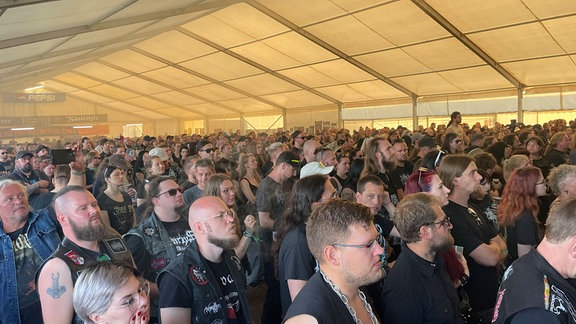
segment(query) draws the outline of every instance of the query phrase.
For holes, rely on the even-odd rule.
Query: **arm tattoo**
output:
[[[52,280],[52,286],[47,289],[47,294],[54,298],[54,299],[58,299],[65,291],[66,293],[66,287],[64,286],[59,286],[59,277],[60,277],[59,273],[54,274],[53,272],[51,276]]]

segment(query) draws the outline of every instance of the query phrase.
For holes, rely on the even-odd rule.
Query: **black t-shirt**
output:
[[[471,305],[474,310],[479,311],[487,310],[494,307],[499,284],[499,278],[497,268],[492,266],[485,266],[478,263],[470,256],[470,253],[483,244],[490,244],[490,240],[498,235],[497,231],[483,213],[477,208],[472,205],[468,208],[450,201],[443,209],[447,216],[450,217],[453,227],[451,233],[455,241],[455,245],[464,246],[464,252],[470,272],[470,278],[468,283],[464,287],[470,298]]]
[[[161,278],[161,288],[159,292],[160,309],[173,307],[191,309],[193,319],[195,312],[204,311],[212,313],[215,310],[226,307],[226,313],[230,323],[245,323],[246,321],[241,312],[239,294],[236,290],[236,286],[228,270],[224,261],[215,264],[206,260],[209,266],[209,270],[212,272],[218,283],[213,283],[219,285],[222,292],[221,305],[215,305],[211,302],[210,307],[203,310],[194,309],[194,304],[193,297],[182,283],[172,275],[163,275]]]
[[[42,319],[41,306],[35,283],[35,276],[36,272],[41,265],[43,261],[33,248],[28,240],[25,230],[28,226],[28,222],[23,228],[11,233],[7,233],[12,241],[17,280],[18,294],[21,322],[24,323],[42,323]]]
[[[389,172],[384,172],[386,173],[378,173],[378,177],[381,178],[384,183],[385,187],[385,190],[389,193],[391,202],[395,205],[397,205],[399,201],[397,193],[398,188],[404,189],[403,188],[402,184],[399,179],[393,179],[391,178]]]
[[[134,209],[130,195],[122,191],[123,202],[118,202],[112,199],[103,192],[98,196],[97,201],[100,209],[105,210],[108,212],[111,227],[117,231],[122,235],[126,234],[132,227],[135,217]]]
[[[540,243],[542,237],[541,234],[540,229],[533,216],[531,211],[525,210],[513,226],[507,226],[505,230],[508,253],[507,266],[509,265],[518,258],[518,244],[535,246]]]
[[[308,281],[315,272],[316,261],[309,249],[306,238],[306,225],[302,223],[288,232],[284,237],[280,249],[278,259],[278,266],[282,307],[283,314],[285,314],[291,303],[290,293],[288,287],[287,280],[303,280]]]
[[[390,172],[390,177],[394,183],[399,184],[401,185],[396,189],[404,189],[407,178],[409,177],[413,170],[414,165],[410,162],[409,161],[405,161],[405,165],[403,166],[396,166],[395,169]]]
[[[236,285],[224,261],[216,263],[206,260],[209,267],[217,279],[219,285],[224,297],[222,301],[223,302],[222,306],[226,308],[226,313],[230,324],[238,324],[244,322],[241,321],[242,317],[240,303],[239,294],[236,288]]]

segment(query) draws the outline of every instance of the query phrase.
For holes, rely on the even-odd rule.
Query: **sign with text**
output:
[[[3,93],[3,101],[7,103],[41,103],[62,102],[66,101],[66,94],[62,93]]]

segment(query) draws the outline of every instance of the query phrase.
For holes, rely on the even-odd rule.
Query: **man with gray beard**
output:
[[[228,208],[223,200],[214,196],[207,196],[197,199],[191,206],[189,212],[189,224],[197,240],[191,242],[182,254],[181,254],[160,273],[157,279],[159,290],[160,318],[163,324],[208,323],[252,323],[251,315],[247,297],[245,276],[239,260],[233,249],[240,240],[240,227],[238,219],[234,211]]]
[[[41,304],[44,323],[83,323],[74,312],[72,301],[73,288],[76,280],[85,267],[96,262],[110,260],[117,263],[122,263],[134,268],[134,264],[131,254],[119,234],[102,222],[100,209],[96,200],[92,194],[80,186],[68,186],[57,193],[53,201],[55,211],[65,237],[54,253],[39,269],[36,281]]]

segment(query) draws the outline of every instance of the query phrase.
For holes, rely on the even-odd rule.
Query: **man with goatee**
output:
[[[160,318],[163,324],[208,323],[252,323],[246,288],[246,280],[240,262],[233,249],[240,240],[240,228],[238,219],[234,211],[228,208],[225,202],[218,197],[210,196],[198,198],[191,206],[189,212],[189,224],[197,240],[191,242],[183,252],[159,274],[157,281],[159,293]]]

